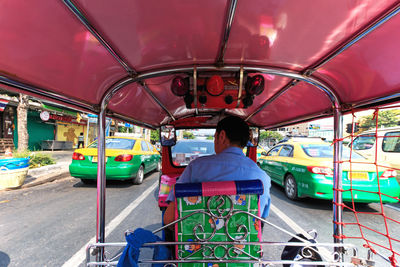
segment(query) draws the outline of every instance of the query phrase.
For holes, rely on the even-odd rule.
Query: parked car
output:
[[[382,128],[378,130],[374,129],[363,132],[357,137],[353,141],[349,146],[352,145],[352,149],[356,151],[360,154],[367,158],[369,161],[374,162],[375,160],[375,153],[377,157],[377,163],[380,165],[384,165],[389,164],[400,171],[400,127],[396,127]]]
[[[105,141],[106,145],[106,179],[111,180],[124,180],[131,179],[134,184],[141,184],[146,173],[155,170],[160,171],[161,167],[161,157],[159,153],[153,145],[143,139],[127,137],[107,137]],[[85,183],[97,179],[97,141],[95,141],[86,148],[76,149],[73,154],[72,158],[72,162],[69,167],[70,174],[74,177],[79,178]]]
[[[214,145],[213,140],[188,139],[177,141],[176,145],[171,148],[172,158],[173,164],[176,166],[184,166],[188,164],[192,160],[198,157],[215,154]]]
[[[309,197],[321,199],[333,199],[333,146],[329,143],[317,140],[303,141],[296,141],[294,140],[274,146],[267,154],[267,156],[262,156],[260,160],[261,168],[266,171],[273,181],[279,185],[284,187],[286,196],[293,200],[299,197]],[[353,163],[351,165],[347,162],[342,163],[342,185],[344,190],[343,195],[343,201],[351,201],[368,203],[381,201],[379,195],[373,192],[379,192],[376,166],[367,162],[365,158],[353,151],[351,157]],[[400,191],[400,187],[396,179],[396,171],[388,168],[378,167],[379,184],[380,190],[383,194],[381,196],[384,203],[397,202],[399,201],[390,197],[399,197]],[[349,159],[350,153],[350,149],[343,147],[343,160]]]

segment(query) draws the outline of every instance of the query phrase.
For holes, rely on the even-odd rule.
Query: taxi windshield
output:
[[[307,144],[301,146],[303,150],[309,157],[320,158],[333,158],[334,153],[333,150],[333,146],[332,146],[328,144],[327,145],[321,144]],[[351,150],[343,146],[343,153],[342,155],[344,159],[349,159],[350,154]],[[354,159],[362,159],[364,158],[360,155],[354,152],[352,152],[351,157]]]
[[[105,141],[106,149],[118,149],[131,150],[133,147],[135,143],[135,141],[134,139],[116,138],[107,138]],[[88,148],[97,148],[97,139],[96,141],[89,145]]]
[[[214,147],[214,143],[213,138],[215,131],[214,129],[192,129],[190,130],[181,130],[177,131],[177,141],[176,145],[171,148],[172,161],[175,166],[186,166],[189,162],[198,157],[215,154]]]

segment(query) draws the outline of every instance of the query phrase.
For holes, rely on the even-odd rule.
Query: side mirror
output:
[[[163,146],[174,146],[176,143],[176,133],[175,129],[173,125],[163,125],[165,126],[161,126],[160,137],[162,147]]]
[[[257,147],[259,140],[260,133],[260,129],[257,127],[250,127],[250,136],[249,141],[247,145],[247,146],[256,147]]]
[[[262,153],[261,151],[261,155],[266,156],[267,156],[267,153],[263,151]]]

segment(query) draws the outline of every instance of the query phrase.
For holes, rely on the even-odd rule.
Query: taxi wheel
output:
[[[297,193],[297,184],[295,180],[295,179],[292,174],[288,174],[286,177],[285,182],[285,193],[288,198],[292,200],[296,200],[298,198]]]
[[[143,182],[144,174],[144,168],[142,164],[141,166],[140,166],[135,178],[133,179],[133,183],[136,184],[141,184]]]

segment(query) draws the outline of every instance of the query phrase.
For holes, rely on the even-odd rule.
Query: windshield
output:
[[[333,146],[328,144],[327,145],[321,144],[307,144],[305,145],[301,145],[301,146],[303,150],[308,156],[316,158],[333,158]],[[343,151],[342,156],[345,159],[349,159],[350,153],[350,149],[343,147]],[[357,153],[353,152],[351,156],[352,156],[352,159],[363,159],[363,157]]]
[[[115,149],[132,150],[136,140],[132,139],[118,138],[108,138],[105,140],[106,148],[107,149]],[[91,148],[97,148],[97,139],[96,141],[89,145],[88,147]]]
[[[215,154],[214,147],[214,143],[211,139],[214,133],[210,132],[206,138],[202,139],[198,139],[198,137],[194,137],[194,139],[182,139],[177,141],[176,145],[171,148],[172,158],[173,164],[177,166],[184,166],[188,164],[192,160],[198,157],[208,155]],[[185,136],[191,136],[185,131]]]
[[[189,140],[187,141],[179,141],[172,149],[172,153],[187,153],[206,154],[214,154],[214,144],[213,142],[205,141],[201,141]]]
[[[369,149],[373,147],[375,143],[375,136],[373,135],[364,135],[357,137],[353,142],[353,149],[356,150],[364,150]]]

